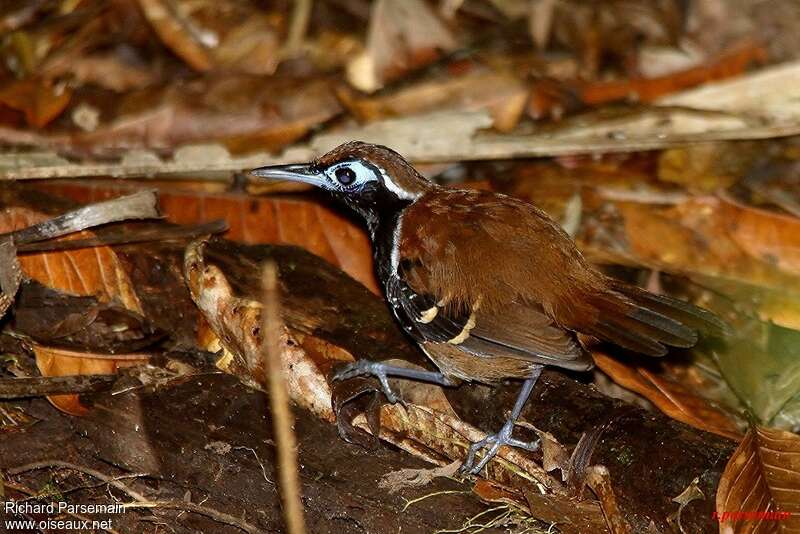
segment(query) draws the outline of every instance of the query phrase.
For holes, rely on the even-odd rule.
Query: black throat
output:
[[[345,197],[341,199],[349,208],[362,217],[366,224],[373,246],[373,253],[380,281],[385,281],[391,270],[391,255],[394,245],[396,229],[404,210],[413,203],[415,199],[403,199],[381,187],[373,187],[365,190],[355,197]]]

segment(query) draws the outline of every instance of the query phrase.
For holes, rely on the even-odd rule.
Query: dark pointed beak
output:
[[[253,176],[274,180],[282,180],[305,183],[323,188],[327,188],[327,181],[323,174],[312,169],[310,164],[291,164],[285,165],[266,166],[254,169],[249,172]]]

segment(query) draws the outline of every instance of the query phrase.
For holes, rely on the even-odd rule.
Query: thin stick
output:
[[[91,468],[67,462],[55,460],[45,460],[40,462],[36,462],[6,470],[8,475],[17,475],[28,471],[46,468],[63,468],[81,472],[98,479],[122,491],[138,502],[120,504],[125,508],[155,508],[181,510],[192,512],[208,517],[218,522],[234,526],[250,534],[259,534],[263,531],[252,525],[229,514],[193,503],[178,501],[150,501],[144,496],[120,482],[117,478],[111,477]],[[135,476],[147,476],[141,474]]]
[[[208,517],[219,523],[227,524],[236,527],[249,534],[260,534],[264,532],[253,525],[245,521],[223,512],[194,503],[179,501],[155,501],[151,502],[137,502],[121,504],[125,509],[132,508],[144,508],[169,509],[187,511]]]
[[[70,375],[66,376],[42,377],[10,378],[0,378],[0,399],[32,397],[59,394],[96,392],[106,390],[111,388],[117,377],[113,375]]]
[[[285,56],[290,57],[298,54],[301,50],[302,46],[307,30],[312,8],[312,0],[294,0],[294,7],[291,14],[290,21],[290,25],[284,51]]]
[[[263,350],[264,368],[268,374],[273,426],[276,439],[279,468],[280,489],[288,534],[305,534],[305,528],[299,481],[295,436],[293,432],[293,421],[280,346],[281,324],[277,265],[270,260],[264,265],[263,274],[264,307],[262,312],[263,330]]]
[[[16,475],[33,470],[49,468],[60,468],[69,469],[83,473],[98,479],[122,491],[135,500],[142,502],[148,502],[147,498],[114,478],[106,475],[101,472],[91,468],[63,461],[55,460],[44,460],[5,470],[10,475]]]
[[[148,190],[88,205],[22,229],[0,235],[11,237],[16,245],[31,243],[55,238],[96,226],[114,222],[135,219],[156,219],[160,218],[157,205],[158,197],[156,191]]]

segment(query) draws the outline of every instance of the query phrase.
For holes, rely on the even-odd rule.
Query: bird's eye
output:
[[[347,167],[339,167],[335,172],[336,179],[343,185],[349,185],[353,183],[356,178],[356,174],[351,168]]]

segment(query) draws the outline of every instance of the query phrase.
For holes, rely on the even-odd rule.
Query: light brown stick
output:
[[[293,430],[293,419],[286,382],[284,366],[281,354],[281,324],[277,266],[273,261],[269,261],[264,265],[263,274],[264,307],[262,311],[263,333],[263,355],[264,367],[268,376],[273,425],[276,440],[279,469],[280,490],[288,534],[305,534],[305,527],[302,503],[301,499],[295,436]]]

